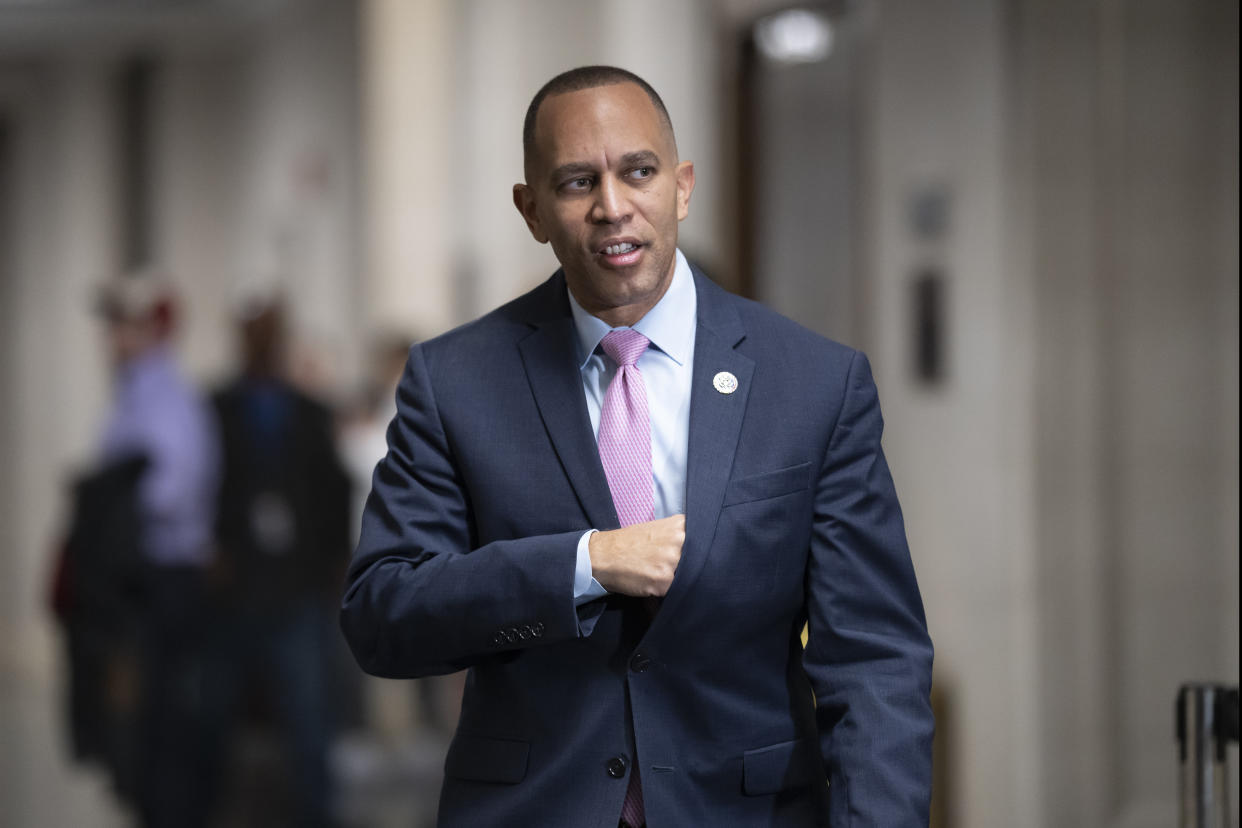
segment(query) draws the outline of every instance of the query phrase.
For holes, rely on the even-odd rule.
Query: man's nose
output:
[[[592,219],[597,223],[605,223],[612,224],[621,223],[630,217],[630,205],[623,188],[613,176],[602,176],[596,189],[596,198],[592,210]]]

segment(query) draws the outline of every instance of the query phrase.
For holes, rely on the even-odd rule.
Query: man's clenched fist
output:
[[[634,525],[615,530],[595,532],[589,540],[589,552],[593,577],[610,592],[639,597],[662,597],[667,593],[680,560],[685,536],[685,516],[680,514],[658,520]]]

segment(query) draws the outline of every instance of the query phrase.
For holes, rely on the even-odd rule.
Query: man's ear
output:
[[[522,216],[530,232],[536,241],[540,243],[548,243],[548,235],[543,232],[536,210],[534,190],[526,184],[518,183],[513,186],[513,202],[518,211]]]
[[[687,217],[689,204],[695,183],[695,175],[693,161],[684,161],[679,163],[675,169],[677,192],[677,217],[679,221],[683,220]]]

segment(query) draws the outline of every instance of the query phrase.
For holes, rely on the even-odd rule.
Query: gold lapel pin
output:
[[[731,394],[738,389],[738,380],[731,372],[723,371],[716,374],[713,378],[713,386],[719,393],[727,395]]]

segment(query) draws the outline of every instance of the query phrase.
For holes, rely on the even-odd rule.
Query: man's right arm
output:
[[[590,634],[604,603],[583,598],[576,584],[584,545],[589,555],[589,574],[609,592],[640,596],[662,596],[668,589],[680,557],[685,528],[683,515],[584,536],[584,530],[495,542],[474,549],[468,503],[444,433],[421,349],[415,346],[397,392],[398,414],[388,431],[389,451],[374,472],[372,489],[364,511],[360,541],[349,570],[341,614],[341,626],[359,664],[368,672],[387,677],[414,677],[462,670],[482,658]]]
[[[443,429],[421,347],[414,347],[397,392],[398,413],[388,431],[389,451],[376,469],[363,517],[360,540],[348,573],[340,617],[342,629],[359,664],[369,673],[389,677],[414,677],[453,672],[489,656],[579,636],[579,609],[574,606],[573,593],[577,545],[586,527],[563,533],[495,542],[474,548],[468,502]],[[582,612],[602,611],[598,604]]]

